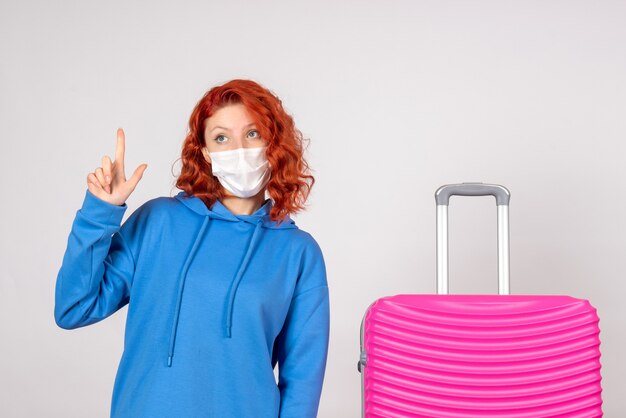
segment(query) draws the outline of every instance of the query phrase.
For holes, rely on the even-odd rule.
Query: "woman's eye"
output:
[[[224,135],[217,135],[219,136],[215,137],[215,141],[219,143],[223,142],[225,141],[219,141],[219,138],[223,137],[224,138],[225,138]]]
[[[251,130],[249,134],[253,133],[257,134],[252,138],[256,139],[260,138],[260,135],[258,131],[254,130],[252,132]]]

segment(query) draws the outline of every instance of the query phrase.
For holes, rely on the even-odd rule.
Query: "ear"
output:
[[[208,149],[205,145],[205,147],[202,147],[202,153],[204,157],[207,162],[211,163],[211,161]]]

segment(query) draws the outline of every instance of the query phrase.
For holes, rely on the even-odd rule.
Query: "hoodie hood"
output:
[[[226,300],[227,308],[224,324],[225,336],[231,339],[232,311],[237,289],[247,266],[254,248],[261,238],[263,229],[278,229],[282,230],[298,228],[288,215],[282,223],[271,220],[270,213],[273,203],[271,199],[266,199],[262,206],[251,215],[235,215],[217,199],[210,210],[201,199],[194,195],[187,195],[183,190],[174,197],[196,214],[204,219],[197,233],[191,250],[187,256],[180,275],[176,306],[174,318],[172,323],[168,356],[168,366],[171,366],[184,285],[188,269],[207,230],[210,222],[217,220],[231,222],[247,222],[254,225],[255,227],[243,260],[239,266],[237,272],[230,285]]]

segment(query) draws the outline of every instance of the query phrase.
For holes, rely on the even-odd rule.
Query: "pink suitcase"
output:
[[[486,417],[529,418],[555,417],[581,418],[602,417],[601,377],[599,321],[596,310],[587,300],[557,295],[509,295],[509,236],[508,213],[510,194],[504,186],[479,183],[443,185],[435,193],[437,208],[437,294],[402,294],[379,298],[369,306],[361,322],[359,371],[361,375],[362,417],[435,417],[439,418]],[[496,199],[498,218],[498,259],[499,295],[448,295],[448,256],[447,209],[451,195],[476,196],[493,195]]]

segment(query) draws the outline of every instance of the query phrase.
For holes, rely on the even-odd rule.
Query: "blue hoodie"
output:
[[[74,329],[101,321],[128,304],[123,350],[114,384],[111,406],[111,418],[311,418],[316,417],[325,371],[329,338],[329,296],[325,264],[320,247],[310,234],[298,228],[290,217],[281,223],[270,220],[271,198],[252,215],[235,215],[218,200],[210,209],[197,197],[180,192],[174,197],[158,197],[144,203],[120,226],[127,204],[117,206],[101,200],[87,190],[82,206],[75,216],[56,283],[54,316],[58,327]],[[279,381],[275,383],[274,368],[278,362]]]

